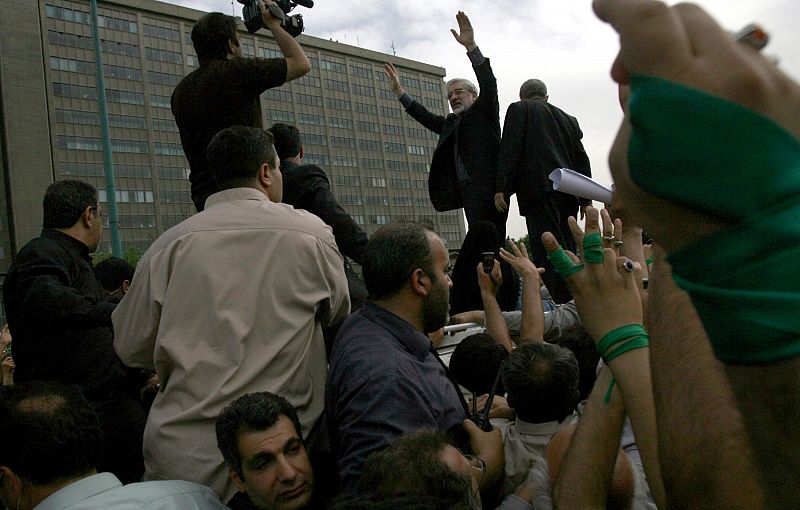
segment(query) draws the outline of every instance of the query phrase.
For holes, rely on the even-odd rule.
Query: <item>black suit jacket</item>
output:
[[[543,194],[553,190],[549,175],[555,168],[569,168],[587,176],[591,177],[590,163],[581,141],[583,135],[576,119],[555,106],[543,100],[534,99],[512,103],[507,110],[504,126],[498,170],[503,176],[504,184],[496,190],[505,192],[507,198],[516,193],[518,198],[520,214],[526,216],[541,198]],[[587,199],[580,203],[591,203]]]
[[[464,164],[470,179],[469,186],[473,188],[472,196],[484,196],[491,201],[497,186],[497,161],[500,145],[499,107],[496,81],[487,57],[482,64],[474,68],[480,88],[480,94],[471,107],[461,114],[450,114],[445,117],[431,113],[423,106],[414,100],[406,109],[407,113],[424,126],[440,135],[438,143],[433,155],[429,177],[429,192],[431,201],[435,209],[441,212],[465,207],[457,175],[454,145],[457,141],[458,154]]]
[[[293,206],[298,209],[303,209],[315,215],[332,228],[335,239],[340,252],[360,264],[362,259],[364,248],[368,240],[368,236],[355,222],[352,218],[337,202],[330,189],[330,185],[326,174],[320,167],[313,165],[299,165],[288,160],[283,160],[280,165],[283,176],[283,195],[282,202]]]

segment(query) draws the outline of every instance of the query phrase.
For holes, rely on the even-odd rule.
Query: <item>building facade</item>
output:
[[[278,122],[295,123],[302,133],[307,162],[321,165],[329,175],[334,193],[342,205],[368,233],[393,220],[421,220],[430,223],[452,247],[459,247],[466,231],[462,211],[436,213],[430,204],[427,189],[428,168],[437,137],[407,116],[391,91],[381,67],[390,60],[399,68],[405,89],[432,111],[446,114],[442,68],[302,34],[299,39],[313,65],[309,74],[261,96],[265,126]],[[0,275],[8,269],[12,255],[41,229],[41,199],[46,188],[54,180],[77,177],[98,187],[101,202],[107,202],[89,2],[85,0],[3,0],[0,4],[0,109],[2,113],[0,203],[4,213],[0,226]],[[180,79],[199,65],[190,40],[191,27],[203,12],[150,0],[106,0],[97,2],[122,248],[142,251],[164,231],[195,212],[189,193],[189,170],[170,108],[171,93]],[[243,54],[268,58],[282,56],[268,29],[251,36],[239,25]],[[110,233],[106,232],[100,250],[110,251]]]

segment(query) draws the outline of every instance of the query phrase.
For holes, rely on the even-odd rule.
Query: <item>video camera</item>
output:
[[[272,15],[276,18],[281,20],[281,25],[292,37],[296,37],[302,33],[304,29],[303,19],[301,14],[297,14],[292,16],[287,16],[298,4],[308,8],[312,8],[314,4],[313,0],[274,0],[276,4],[271,4],[267,5]],[[243,5],[243,17],[244,23],[249,33],[253,33],[262,28],[266,28],[263,22],[258,6],[259,0],[236,0]]]

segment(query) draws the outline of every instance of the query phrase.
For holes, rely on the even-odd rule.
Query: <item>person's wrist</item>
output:
[[[473,52],[478,46],[474,41],[470,43],[467,43],[464,45],[466,48],[468,52]]]

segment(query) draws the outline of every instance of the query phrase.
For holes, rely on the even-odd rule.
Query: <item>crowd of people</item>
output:
[[[261,126],[258,94],[308,72],[308,58],[261,1],[261,16],[286,57],[281,59],[242,58],[234,18],[213,12],[198,20],[191,37],[202,65],[176,87],[172,105],[192,172],[192,194],[199,212],[158,237],[134,267],[114,257],[93,266],[91,257],[102,237],[103,213],[96,188],[77,180],[56,181],[43,194],[43,233],[17,252],[3,288],[8,324],[2,329],[2,386],[0,396],[0,498],[8,509],[166,508],[301,509],[800,508],[800,439],[793,422],[800,416],[798,278],[791,264],[799,242],[796,214],[800,177],[800,87],[750,45],[737,41],[700,8],[686,4],[670,7],[653,0],[594,0],[593,9],[620,34],[620,52],[611,70],[625,116],[609,158],[615,184],[614,201],[603,210],[552,189],[544,177],[555,167],[568,167],[591,175],[577,120],[551,104],[541,80],[525,81],[500,133],[496,79],[477,45],[468,16],[459,11],[454,36],[473,64],[480,88],[460,77],[446,84],[452,114],[435,116],[404,92],[394,65],[384,67],[391,87],[410,116],[441,136],[429,173],[431,202],[440,211],[464,207],[471,228],[454,269],[444,242],[429,226],[414,222],[389,223],[368,237],[337,203],[323,168],[303,164],[302,134],[292,125]],[[515,192],[529,227],[532,254],[523,243],[503,243],[509,196]],[[447,323],[480,322],[485,330],[460,341],[447,364],[436,351]],[[360,264],[363,276],[355,275],[346,257]]]

